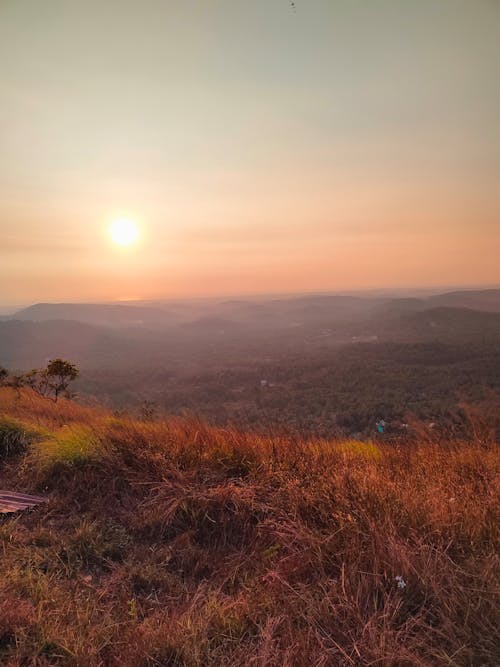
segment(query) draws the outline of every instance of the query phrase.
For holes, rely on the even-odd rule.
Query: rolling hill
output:
[[[83,304],[61,303],[38,303],[16,312],[11,318],[18,320],[40,322],[51,320],[71,320],[95,325],[115,327],[150,327],[154,328],[170,326],[176,320],[172,314],[166,310],[144,306],[113,304]]]

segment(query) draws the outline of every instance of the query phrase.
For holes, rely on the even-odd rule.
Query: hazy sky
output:
[[[500,283],[500,2],[496,0],[296,0],[296,12],[286,0],[0,0],[0,302],[129,298],[392,286]],[[128,215],[138,222],[141,238],[135,247],[121,250],[110,243],[106,229],[116,215]]]

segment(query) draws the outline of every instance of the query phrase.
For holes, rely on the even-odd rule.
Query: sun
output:
[[[112,241],[117,245],[125,247],[133,245],[136,241],[138,237],[138,229],[136,224],[132,220],[125,218],[121,218],[113,221],[110,226],[109,231]]]

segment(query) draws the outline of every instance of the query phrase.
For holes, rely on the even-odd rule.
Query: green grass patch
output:
[[[102,450],[102,442],[98,435],[88,426],[78,425],[65,425],[54,434],[38,443],[34,452],[35,459],[42,468],[50,467],[56,464],[63,464],[77,466],[97,458]]]

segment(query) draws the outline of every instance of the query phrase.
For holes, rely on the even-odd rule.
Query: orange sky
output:
[[[500,284],[500,223],[499,219],[500,87],[497,74],[500,66],[500,4],[486,0],[422,0],[417,3],[384,0],[376,3],[324,0],[298,2],[294,13],[287,2],[120,1],[75,3],[27,1],[0,5],[0,304],[48,300],[79,300],[408,286]],[[118,214],[135,218],[140,230],[139,242],[128,250],[112,246],[106,229]]]

